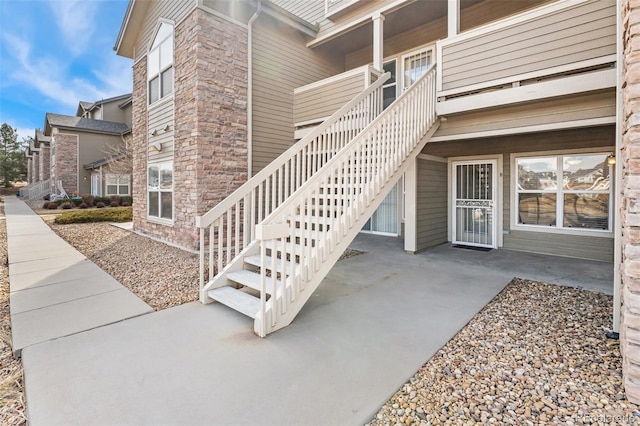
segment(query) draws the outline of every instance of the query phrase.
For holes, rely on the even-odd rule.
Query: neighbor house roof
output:
[[[32,154],[34,152],[38,152],[41,150],[35,146],[35,140],[33,139],[32,138],[29,142],[28,150],[28,154]]]
[[[104,99],[94,102],[80,101],[77,110],[76,115],[81,116],[83,112],[92,110],[98,106],[103,105],[107,103],[122,101],[126,102],[128,99],[132,98],[132,93],[128,93],[126,94],[120,95],[113,97]],[[122,103],[117,105],[121,108]]]
[[[45,134],[50,134],[52,127],[80,130],[84,131],[111,134],[116,134],[120,135],[129,132],[130,130],[126,124],[102,120],[98,120],[81,117],[64,115],[51,113],[47,113],[45,120]]]
[[[124,158],[127,155],[123,154],[119,154],[121,155],[115,155],[111,157],[102,159],[86,164],[83,165],[84,169],[88,170],[92,170],[104,165],[106,165],[114,161]]]
[[[39,148],[41,143],[49,144],[51,142],[51,138],[49,136],[45,136],[44,134],[41,130],[37,129],[36,128],[34,140],[35,142],[35,146]]]

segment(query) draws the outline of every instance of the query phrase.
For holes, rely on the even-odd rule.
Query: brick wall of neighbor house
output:
[[[53,142],[55,149],[55,159],[52,168],[52,172],[55,176],[56,183],[61,180],[64,190],[69,194],[78,189],[78,136],[76,135],[59,133],[55,135],[55,142]]]
[[[150,225],[146,220],[146,190],[147,144],[147,103],[146,70],[147,62],[144,57],[133,65],[132,128],[132,186],[133,208],[133,226],[134,230],[151,234]]]
[[[185,248],[196,250],[199,246],[199,231],[195,226],[196,216],[204,214],[247,180],[247,30],[207,12],[197,9],[174,28],[174,92],[175,114],[174,153],[174,226],[158,224],[146,220],[146,146],[146,63],[140,60],[134,68],[134,178],[134,229]]]
[[[39,176],[38,181],[43,181],[49,179],[50,175],[50,147],[47,145],[41,144],[40,153],[38,160],[39,160]]]
[[[624,99],[622,156],[623,176],[622,186],[623,192],[620,215],[622,227],[622,263],[621,267],[622,287],[622,317],[620,342],[623,359],[623,368],[624,384],[627,397],[631,402],[640,403],[640,107],[640,0],[625,0],[622,7],[624,63],[623,76]]]

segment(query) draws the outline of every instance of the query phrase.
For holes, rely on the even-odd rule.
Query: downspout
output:
[[[615,334],[611,337],[618,337],[620,331],[621,309],[621,279],[622,245],[621,200],[621,196],[623,177],[622,151],[623,113],[624,107],[622,89],[624,65],[623,49],[622,44],[623,31],[622,26],[622,0],[616,0],[616,5],[617,15],[616,26],[617,42],[616,46],[617,52],[616,71],[616,109],[615,154],[617,161],[615,167],[614,194],[614,263],[613,302],[613,320],[612,329]]]
[[[252,41],[253,37],[253,24],[258,17],[262,9],[260,0],[258,0],[256,11],[247,23],[248,31],[248,61],[247,66],[248,70],[247,91],[247,150],[248,172],[248,179],[252,177],[252,145],[253,121],[252,117],[253,107],[253,80],[252,76],[253,72],[253,62],[252,58],[253,52],[253,45]]]

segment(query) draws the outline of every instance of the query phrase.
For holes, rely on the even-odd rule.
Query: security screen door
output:
[[[453,243],[457,244],[482,247],[494,248],[496,239],[496,205],[495,200],[497,164],[495,160],[454,162],[452,167],[454,172],[452,185],[454,206],[453,211]]]

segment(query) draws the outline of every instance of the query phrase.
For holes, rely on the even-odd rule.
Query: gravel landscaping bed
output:
[[[0,222],[0,425],[22,425],[26,424],[24,388],[21,360],[13,358],[11,340],[11,330],[9,297],[10,291],[8,270],[6,222],[3,218]],[[4,217],[4,203],[0,200],[0,217]]]
[[[622,383],[621,359],[618,342],[606,338],[603,326],[611,326],[612,297],[599,293],[519,279],[515,279],[414,375],[382,408],[372,421],[370,425],[425,424],[499,424],[524,425],[640,424],[640,408],[625,399]]]

